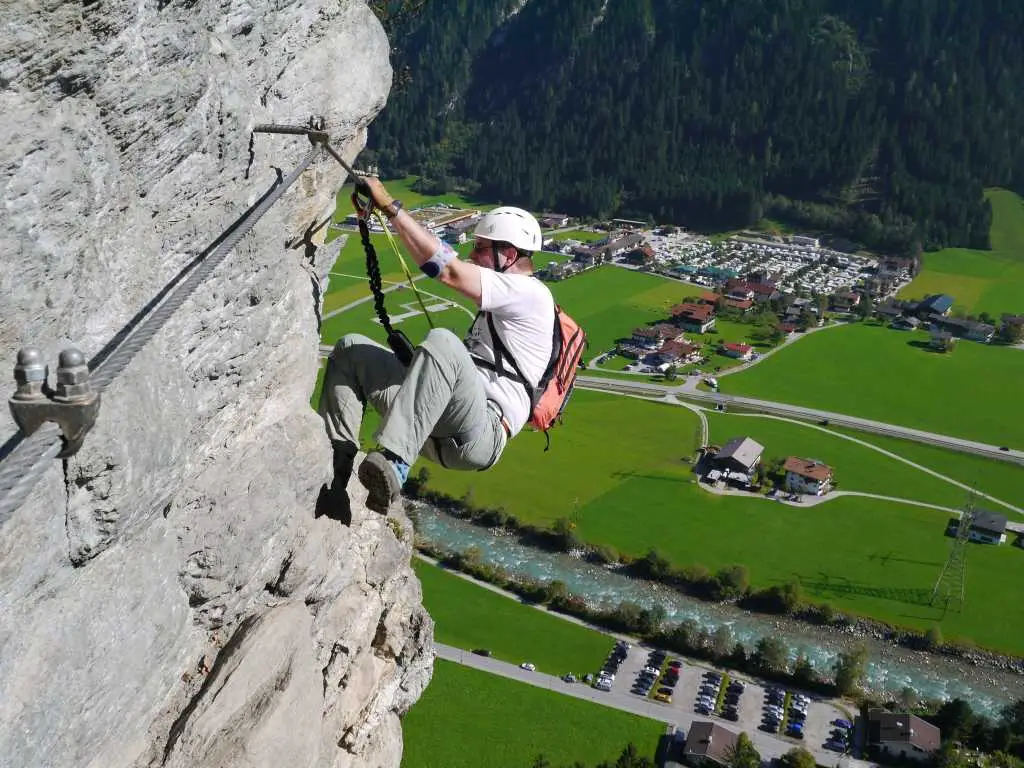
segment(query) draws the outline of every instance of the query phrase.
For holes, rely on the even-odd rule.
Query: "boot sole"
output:
[[[387,514],[392,503],[396,500],[400,493],[396,478],[390,464],[385,457],[377,452],[369,455],[359,466],[358,477],[362,485],[367,489],[368,493],[366,504],[368,508],[381,514]]]

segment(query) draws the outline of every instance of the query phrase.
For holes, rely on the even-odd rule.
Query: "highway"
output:
[[[630,382],[624,380],[580,375],[575,386],[580,388],[671,400],[682,399],[713,405],[722,404],[749,411],[809,421],[820,422],[827,419],[830,426],[851,428],[872,433],[909,440],[1024,466],[1024,451],[1017,450],[1003,451],[997,446],[893,424],[848,415],[787,404],[732,395],[707,392],[697,389],[697,376],[682,385],[669,385],[643,381]]]

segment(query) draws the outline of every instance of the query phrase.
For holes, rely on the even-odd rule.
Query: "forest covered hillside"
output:
[[[1016,0],[478,0],[427,0],[418,14],[406,16],[391,32],[395,69],[404,75],[371,130],[369,162],[378,162],[384,175],[417,174],[428,191],[458,188],[510,203],[589,216],[624,215],[678,223],[697,229],[745,226],[768,214],[804,227],[834,230],[875,248],[897,251],[952,245],[986,247],[991,216],[982,188],[999,185],[1024,192],[1024,4]]]

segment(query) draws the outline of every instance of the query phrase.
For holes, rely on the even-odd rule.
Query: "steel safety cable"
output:
[[[151,340],[197,288],[203,283],[239,242],[323,151],[321,147],[314,147],[287,176],[278,179],[271,191],[240,220],[214,241],[214,246],[192,262],[191,270],[177,277],[178,284],[162,303],[150,310],[130,335],[123,339],[105,346],[104,351],[90,361],[92,387],[101,393],[125,369],[137,353]],[[63,448],[59,427],[49,422],[30,436],[20,439],[15,434],[0,450],[0,525],[4,524],[23,501]]]

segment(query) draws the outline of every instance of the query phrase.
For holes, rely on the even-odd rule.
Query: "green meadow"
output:
[[[998,188],[985,192],[993,210],[993,220],[990,233],[991,251],[959,248],[949,248],[925,254],[922,272],[899,293],[902,298],[921,298],[927,294],[946,293],[957,299],[953,309],[975,314],[985,311],[997,318],[1003,313],[1024,314],[1024,199],[1012,192]]]
[[[942,612],[925,604],[950,545],[943,533],[949,513],[867,498],[842,497],[814,507],[787,506],[765,499],[713,495],[697,487],[687,461],[697,444],[697,417],[680,407],[582,390],[574,394],[565,426],[552,431],[552,449],[544,454],[542,437],[528,432],[512,442],[500,464],[486,473],[457,473],[430,465],[430,486],[458,498],[469,493],[477,506],[501,507],[525,521],[548,526],[560,517],[570,517],[583,541],[610,546],[623,553],[639,557],[654,548],[677,565],[702,565],[713,570],[737,562],[747,566],[755,589],[799,578],[808,599],[829,601],[841,609],[924,630],[940,618],[944,634],[1012,652],[1024,652],[1020,620],[1008,621],[1004,606],[1014,600],[1015,585],[1024,575],[1024,553],[1019,548],[972,546],[967,611],[942,617]],[[914,468],[888,460],[866,448],[804,427],[752,417],[708,414],[712,435],[723,440],[745,434],[764,439],[767,456],[804,453],[834,463],[841,488],[904,497],[956,508],[965,499],[962,491]]]
[[[808,336],[753,367],[719,381],[721,392],[833,411],[997,445],[1024,448],[1024,404],[1019,395],[1024,376],[1024,351],[962,340],[950,354],[928,350],[928,335],[923,332],[903,332],[872,324],[853,324]]]
[[[967,498],[967,491],[871,448],[829,433],[815,426],[758,416],[747,416],[707,412],[711,443],[722,445],[731,437],[749,436],[765,447],[764,458],[768,460],[793,456],[821,461],[833,468],[837,489],[877,494],[953,508],[959,507]],[[851,433],[858,439],[901,456],[902,445],[894,448],[880,445],[873,434]],[[1024,471],[1007,463],[1006,468],[1024,483]],[[992,509],[1014,517],[1013,511],[990,503]],[[1002,498],[995,491],[988,491],[998,498]],[[978,489],[989,490],[983,483]],[[1011,503],[1013,499],[1002,499]],[[916,457],[906,456],[913,461]]]
[[[643,754],[654,757],[665,724],[439,659],[435,662],[433,679],[417,703],[403,719],[403,768],[523,768],[533,764],[536,757],[543,754],[554,767],[578,762],[591,766],[603,761],[614,762],[630,742]]]
[[[424,604],[435,623],[435,639],[440,643],[468,650],[483,648],[490,650],[494,658],[516,664],[528,661],[534,663],[539,671],[558,676],[571,672],[579,676],[598,671],[615,644],[611,637],[496,593],[426,561],[414,558],[413,566],[422,586]]]

